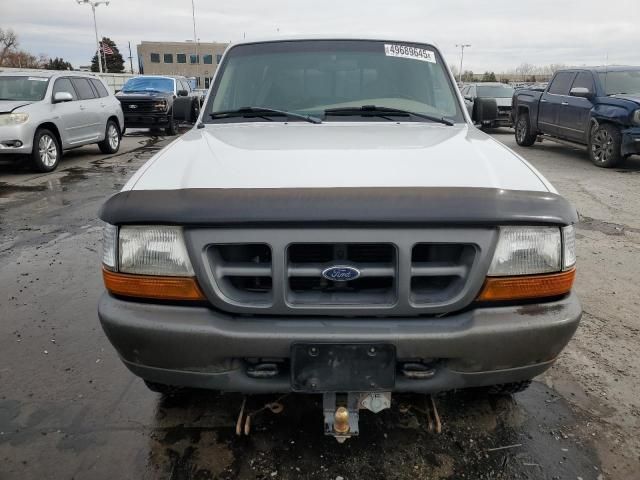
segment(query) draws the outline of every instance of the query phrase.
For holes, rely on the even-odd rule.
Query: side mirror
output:
[[[186,90],[178,90],[177,95],[183,97],[188,96],[188,91]]]
[[[53,103],[61,103],[66,102],[73,101],[73,96],[68,92],[56,92],[53,98]]]
[[[572,96],[584,98],[590,98],[592,95],[592,93],[588,88],[584,87],[575,87],[570,90],[570,95]]]
[[[471,96],[467,95],[466,96],[465,94],[464,99],[468,101],[473,102],[473,98]]]

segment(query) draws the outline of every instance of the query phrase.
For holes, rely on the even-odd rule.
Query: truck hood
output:
[[[19,108],[30,104],[34,102],[26,101],[18,101],[2,100],[0,103],[0,113],[9,113],[13,111],[18,108]]]
[[[147,162],[122,189],[148,190],[208,188],[230,189],[237,188],[306,188],[357,187],[471,187],[537,191],[555,191],[533,167],[506,147],[474,127],[464,124],[454,126],[420,123],[382,123],[328,122],[317,125],[299,122],[283,123],[208,124],[203,128],[189,131]]]
[[[617,95],[613,95],[613,97],[617,98],[631,101],[636,103],[640,106],[640,94],[619,94]]]
[[[165,99],[173,96],[173,94],[168,92],[131,92],[133,93],[117,92],[116,96],[119,100],[134,101],[148,101],[152,100]]]

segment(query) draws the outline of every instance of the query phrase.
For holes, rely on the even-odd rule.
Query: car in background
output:
[[[511,109],[512,98],[515,90],[510,85],[496,82],[486,82],[465,85],[461,91],[468,111],[472,118],[481,128],[486,127],[491,128],[512,126]],[[494,110],[490,113],[486,110]]]
[[[195,122],[199,114],[201,102],[198,95],[194,91],[186,77],[178,76],[148,76],[144,75],[131,78],[124,84],[122,89],[116,94],[116,98],[121,102],[125,120],[125,128],[144,128],[157,129],[164,128],[168,135],[177,135],[179,122]]]
[[[0,73],[0,159],[19,159],[29,156],[33,169],[42,172],[49,172],[56,169],[65,150],[89,144],[97,143],[102,153],[113,154],[119,150],[124,119],[120,104],[102,80],[95,75],[78,72],[57,72],[35,72]]]
[[[556,142],[573,144],[582,147],[587,146],[591,161],[599,167],[615,167],[632,154],[640,154],[640,67],[620,66],[614,67],[581,68],[561,70],[556,73],[547,88],[542,92],[531,89],[518,90],[513,97],[513,111],[516,118],[516,142],[522,146],[531,146],[538,140],[548,139]]]

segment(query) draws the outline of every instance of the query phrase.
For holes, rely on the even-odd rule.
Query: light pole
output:
[[[464,59],[464,49],[473,46],[469,44],[458,44],[455,46],[461,48],[461,57],[460,64],[459,79],[459,83],[463,82],[462,81],[463,57]]]
[[[102,73],[103,71],[102,64],[100,43],[99,41],[97,27],[95,11],[96,7],[102,4],[108,6],[110,2],[107,0],[76,0],[79,5],[90,5],[92,9],[94,26],[96,43],[97,49],[97,54],[99,66],[99,72]]]
[[[196,69],[196,87],[200,89],[200,78],[199,74],[200,70],[199,64],[200,66],[199,50],[198,46],[199,40],[196,34],[195,8],[194,0],[192,0],[192,12],[193,26],[194,40],[197,64]]]

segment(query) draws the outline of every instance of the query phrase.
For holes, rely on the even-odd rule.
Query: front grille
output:
[[[449,298],[455,297],[464,287],[469,271],[474,261],[476,253],[475,246],[468,244],[440,244],[422,243],[414,246],[412,251],[411,268],[411,292],[410,296],[411,302],[417,305],[425,305],[442,302]]]
[[[391,305],[396,301],[397,256],[394,245],[388,244],[303,243],[289,245],[287,252],[287,274],[288,280],[287,299],[290,304],[297,305]],[[350,281],[333,281],[323,277],[323,270],[335,265],[355,267],[360,273],[360,277]]]
[[[277,229],[213,229],[185,229],[185,235],[199,282],[213,306],[232,313],[282,315],[382,316],[402,316],[446,313],[463,308],[473,301],[481,287],[488,269],[492,251],[497,240],[497,230],[489,228],[451,229],[332,229]],[[347,266],[359,272],[359,277],[348,281],[331,280],[322,274],[327,268]]]
[[[122,109],[125,114],[132,114],[153,112],[157,112],[157,110],[154,110],[153,105],[156,102],[142,101],[121,101],[121,105]]]
[[[207,253],[216,281],[221,293],[229,300],[236,303],[257,306],[264,306],[272,303],[272,283],[271,250],[267,244],[215,244],[208,248]]]
[[[511,112],[512,108],[511,106],[499,106],[498,109],[498,117],[501,118],[506,118],[511,116]]]

